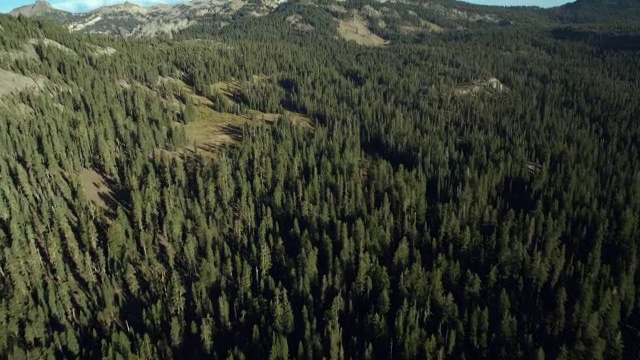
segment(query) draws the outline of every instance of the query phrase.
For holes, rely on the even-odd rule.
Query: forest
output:
[[[614,23],[480,25],[426,36],[395,33],[392,26],[378,31],[390,44],[371,48],[339,39],[333,13],[322,7],[287,2],[265,17],[247,17],[222,27],[214,18],[169,37],[129,39],[74,33],[52,22],[0,15],[0,75],[33,80],[33,87],[0,95],[0,357],[22,359],[96,358],[115,359],[634,359],[640,358],[640,242],[640,48],[640,28]],[[230,141],[208,149],[199,140],[210,115],[235,121],[218,127]],[[315,30],[302,32],[286,20],[296,14]],[[99,185],[106,189],[97,196],[89,191]],[[258,120],[266,114],[277,114],[273,121]]]

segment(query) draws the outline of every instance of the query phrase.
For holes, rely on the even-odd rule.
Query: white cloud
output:
[[[125,0],[64,0],[60,1],[51,1],[52,6],[59,9],[71,12],[82,12],[92,10],[99,7],[125,3]],[[131,3],[143,6],[150,6],[160,4],[174,4],[182,1],[179,0],[127,0]]]

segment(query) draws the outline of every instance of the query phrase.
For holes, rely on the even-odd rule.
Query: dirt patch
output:
[[[236,12],[243,8],[246,4],[244,1],[234,0],[236,1],[232,1],[227,5],[226,5],[231,12]]]
[[[412,34],[428,32],[433,33],[440,33],[444,31],[444,29],[438,25],[424,20],[420,20],[420,26],[409,24],[404,24],[399,27],[401,32],[405,34]]]
[[[204,106],[197,107],[197,115],[196,120],[185,126],[185,132],[188,142],[185,150],[194,151],[196,147],[199,152],[206,156],[213,156],[217,150],[241,140],[242,136],[242,127],[248,122],[249,118],[237,115],[219,112]]]
[[[385,46],[390,44],[390,42],[371,32],[366,22],[358,15],[353,15],[352,19],[338,20],[338,33],[344,40],[353,41],[360,45],[367,46]]]
[[[32,117],[34,114],[34,110],[29,106],[23,103],[17,103],[16,106],[15,110],[17,115],[26,118]]]
[[[284,114],[272,113],[264,113],[259,111],[249,110],[248,118],[254,122],[256,122],[268,124],[272,124],[276,121],[285,118],[295,124],[311,130],[313,129],[312,120],[306,116],[302,114],[290,111],[285,110]]]
[[[17,50],[8,51],[4,50],[0,51],[0,56],[6,56],[9,60],[13,61],[18,60],[31,60],[40,61],[40,58],[36,51],[32,43],[28,43],[23,45],[23,51]]]
[[[440,33],[444,31],[444,28],[434,23],[424,20],[420,20],[421,26],[426,29],[432,32]]]
[[[192,102],[197,106],[211,106],[212,104],[211,100],[203,96],[196,94],[192,87],[187,84],[183,81],[179,79],[171,77],[158,77],[158,83],[166,82],[174,84],[179,89],[183,96],[187,96],[191,98]],[[174,93],[174,96],[180,95],[180,93]],[[148,90],[153,91],[152,88]]]
[[[33,59],[39,61],[41,60],[35,48],[32,43],[26,43],[28,44],[24,44],[23,47],[24,51],[28,57]]]
[[[108,212],[114,213],[119,203],[115,192],[114,185],[103,175],[92,169],[82,169],[78,175],[82,187],[86,196],[87,200],[98,208]]]
[[[401,33],[406,34],[413,34],[417,33],[422,32],[422,29],[412,25],[401,25],[399,28]]]
[[[209,157],[214,156],[217,151],[222,148],[236,143],[242,141],[244,126],[248,124],[259,126],[262,125],[269,125],[280,119],[283,115],[272,113],[267,113],[251,110],[246,114],[240,115],[219,112],[207,107],[200,106],[197,110],[197,119],[185,126],[185,132],[187,139],[186,151],[193,153],[196,147],[199,154]],[[284,116],[292,122],[311,130],[313,129],[309,118],[297,113],[287,111]]]
[[[117,84],[121,87],[125,89],[129,89],[131,88],[131,84],[125,80],[123,79],[119,79],[118,81],[117,79]]]
[[[215,83],[211,85],[212,93],[220,93],[227,96],[231,96],[240,92],[241,88],[240,83],[234,79],[230,81],[224,81]]]
[[[72,55],[77,56],[77,55],[74,51],[67,47],[55,41],[45,38],[41,39],[31,39],[29,42],[30,44],[35,45],[39,44],[41,42],[46,46],[50,47],[54,47],[64,52]]]
[[[37,81],[31,78],[9,71],[0,69],[0,97],[5,96],[11,94],[16,94],[26,90],[37,89],[42,89],[45,84],[45,80],[39,80]]]
[[[218,82],[211,85],[211,94],[219,94],[224,96],[228,105],[234,105],[240,103],[239,99],[242,95],[242,86],[241,82],[235,79],[228,81]],[[262,83],[270,81],[269,77],[265,75],[253,75],[251,82],[255,84]]]

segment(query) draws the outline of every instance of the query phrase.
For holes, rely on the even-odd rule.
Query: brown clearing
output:
[[[44,88],[46,84],[46,79],[42,78],[38,79],[37,81],[31,78],[9,71],[0,68],[0,97],[11,94],[16,94],[23,91],[32,89],[36,90]]]
[[[420,26],[417,26],[409,24],[401,25],[400,30],[406,34],[410,34],[423,32],[440,33],[444,31],[444,29],[436,24],[423,20],[420,21]]]
[[[353,41],[360,45],[367,46],[372,46],[376,47],[389,45],[390,42],[371,32],[365,21],[358,15],[353,15],[352,18],[345,20],[338,20],[338,33],[344,40]]]
[[[422,27],[432,32],[435,32],[440,33],[444,31],[444,28],[436,24],[425,20],[420,20]]]
[[[109,183],[110,181],[104,176],[92,169],[82,169],[78,175],[81,184],[85,194],[90,203],[94,204],[98,208],[106,212],[114,213],[119,203],[113,188]]]
[[[245,114],[235,114],[216,111],[211,108],[212,102],[207,98],[196,94],[190,86],[182,81],[173,78],[167,79],[178,84],[186,95],[190,96],[197,109],[196,120],[186,125],[179,124],[175,126],[184,126],[187,142],[184,152],[172,152],[174,156],[181,157],[191,155],[195,153],[194,145],[197,149],[199,155],[212,158],[219,149],[241,141],[243,134],[243,128],[245,124],[270,124],[280,118],[281,114],[266,113],[255,110],[250,110]],[[240,103],[238,99],[242,92],[242,84],[236,79],[229,81],[215,83],[211,85],[211,92],[221,94],[230,106]],[[286,111],[284,112],[292,122],[311,129],[312,127],[310,119],[302,114]],[[269,77],[262,75],[254,75],[252,81],[257,82],[269,81]]]

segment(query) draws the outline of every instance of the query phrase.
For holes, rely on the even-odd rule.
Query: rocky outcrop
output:
[[[481,93],[501,93],[508,92],[509,88],[503,84],[496,78],[490,78],[483,81],[478,81],[471,84],[458,87],[454,90],[456,95],[464,96],[465,95],[473,95]]]
[[[41,80],[37,81],[31,78],[9,71],[0,68],[0,98],[7,95],[12,94],[16,94],[26,90],[33,89],[39,89],[43,88],[45,84],[45,80]]]
[[[23,6],[15,9],[9,13],[15,16],[21,15],[30,17],[34,17],[41,16],[54,12],[61,11],[55,9],[47,2],[38,0],[32,5]]]

